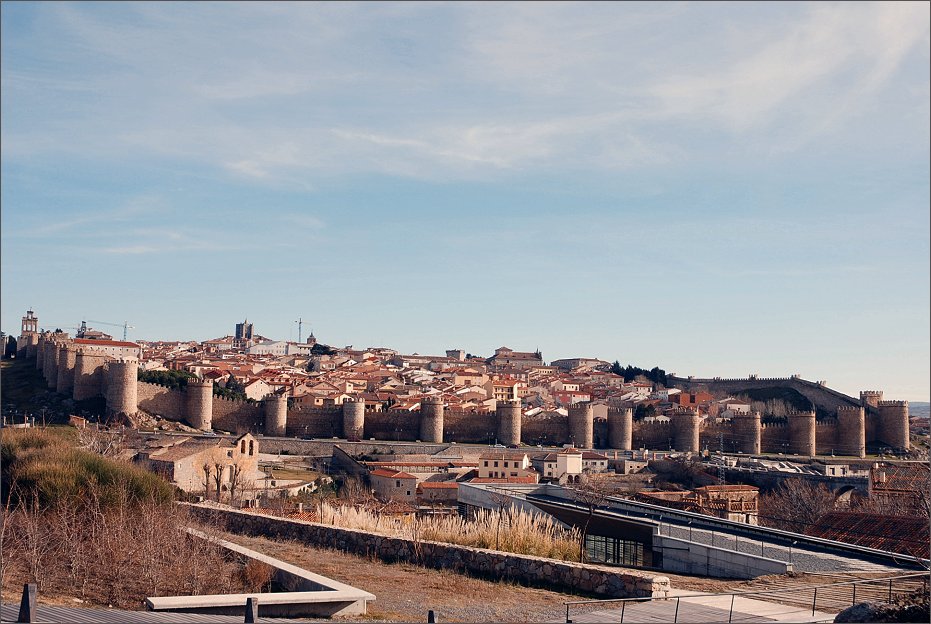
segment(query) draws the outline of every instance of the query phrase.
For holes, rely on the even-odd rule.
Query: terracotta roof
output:
[[[79,339],[75,338],[73,342],[80,345],[103,346],[130,347],[128,348],[140,348],[139,344],[131,342],[108,340],[86,339]]]
[[[807,532],[814,536],[924,558],[929,558],[928,518],[845,512],[831,512],[821,517]]]
[[[371,472],[371,475],[375,476],[398,479],[416,479],[416,477],[407,473],[392,470],[388,470],[383,468],[379,468]]]
[[[931,481],[931,471],[928,463],[893,464],[882,463],[870,470],[870,478],[872,489],[885,491],[896,490],[927,492]]]
[[[458,489],[458,482],[422,482],[418,487],[421,489]]]

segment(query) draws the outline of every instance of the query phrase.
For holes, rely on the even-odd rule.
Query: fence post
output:
[[[30,623],[35,621],[36,614],[35,614],[37,590],[37,585],[28,583],[23,585],[23,591],[18,615],[17,622]]]
[[[812,608],[812,616],[814,616],[816,610],[817,590],[817,586],[814,590]]]
[[[888,602],[891,603],[892,601],[892,585],[893,581],[890,577],[889,581]]]
[[[570,612],[570,607],[569,603],[566,603],[566,616],[565,620],[566,624],[572,624],[572,620],[570,619],[569,610]]]
[[[856,595],[857,585],[856,581],[853,585],[853,587],[852,606],[856,603]]]
[[[246,602],[245,617],[244,622],[247,623],[254,624],[258,618],[258,600],[254,597],[248,597]]]
[[[728,622],[730,624],[732,621],[732,617],[734,604],[735,596],[733,593],[731,602],[730,607]]]
[[[621,614],[620,623],[623,624],[624,620],[625,609],[626,605],[626,601],[622,601],[622,609]]]
[[[674,617],[674,623],[676,623],[681,599],[680,597],[677,597],[677,602]]]

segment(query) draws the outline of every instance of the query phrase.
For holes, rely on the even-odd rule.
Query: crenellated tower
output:
[[[197,379],[190,379],[187,384],[183,397],[185,418],[191,427],[205,431],[212,430],[213,400],[213,382]]]
[[[505,400],[497,402],[496,411],[498,422],[498,439],[502,444],[510,446],[520,444],[521,440],[522,417],[521,400]]]
[[[265,417],[264,435],[281,437],[286,435],[288,411],[288,398],[287,394],[274,392],[265,396],[263,400],[264,413]]]
[[[788,417],[789,439],[789,451],[795,454],[812,457],[816,455],[816,414],[814,411],[789,413]]]
[[[860,458],[865,457],[865,433],[866,429],[865,410],[863,406],[838,406],[837,411],[838,425],[837,430],[837,437],[838,453],[845,455],[852,455]],[[864,396],[861,391],[861,401]]]
[[[345,399],[342,405],[343,425],[343,435],[347,440],[352,439],[360,439],[363,437],[365,422],[365,400],[362,397]]]
[[[106,358],[105,354],[87,348],[80,348],[76,351],[75,358],[73,400],[80,401],[100,396],[102,392],[102,379]]]
[[[583,449],[592,449],[594,438],[594,414],[592,405],[588,402],[571,404],[568,409],[568,418],[569,434],[571,443],[578,448]]]
[[[671,417],[673,429],[673,440],[674,448],[679,451],[690,452],[698,452],[700,449],[700,436],[701,416],[696,410],[685,408],[681,408],[674,411]]]
[[[59,348],[58,365],[58,373],[56,383],[56,392],[63,394],[72,394],[74,386],[74,379],[76,359],[76,352],[73,346],[68,343],[62,343]]]
[[[738,413],[732,419],[734,430],[737,440],[737,445],[739,452],[758,456],[761,452],[762,433],[761,416],[760,412]]]
[[[137,378],[138,364],[137,360],[128,358],[109,361],[107,368],[107,409],[110,414],[130,416],[135,415],[138,410],[138,385]]]
[[[629,407],[623,407],[621,408],[609,408],[607,416],[609,445],[610,448],[622,450],[632,450],[633,416],[633,408]]]
[[[444,403],[443,399],[439,397],[425,397],[421,400],[420,417],[420,440],[424,442],[437,443],[442,443],[443,439]]]
[[[906,451],[910,449],[909,430],[909,407],[907,401],[879,401],[878,405],[879,415],[879,424],[877,436],[879,442],[899,451]]]

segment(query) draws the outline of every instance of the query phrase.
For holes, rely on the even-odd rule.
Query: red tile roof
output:
[[[384,469],[383,468],[379,468],[371,472],[371,475],[375,476],[398,479],[412,479],[416,480],[416,477],[407,473]]]
[[[108,340],[86,339],[81,339],[75,338],[73,342],[80,345],[99,346],[112,346],[119,347],[140,348],[139,344],[131,342]]]
[[[929,558],[929,527],[927,518],[844,512],[831,512],[821,517],[808,533],[814,536],[872,548],[925,558]]]

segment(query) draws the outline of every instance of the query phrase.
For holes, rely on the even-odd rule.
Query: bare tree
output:
[[[587,509],[587,517],[580,533],[579,544],[579,561],[585,563],[585,545],[589,527],[594,514],[594,510],[605,502],[606,496],[610,493],[602,475],[597,473],[585,473],[580,481],[572,490],[573,499]]]
[[[771,492],[760,497],[760,524],[784,530],[803,533],[816,522],[824,514],[835,510],[835,496],[825,485],[801,478],[785,479]]]

